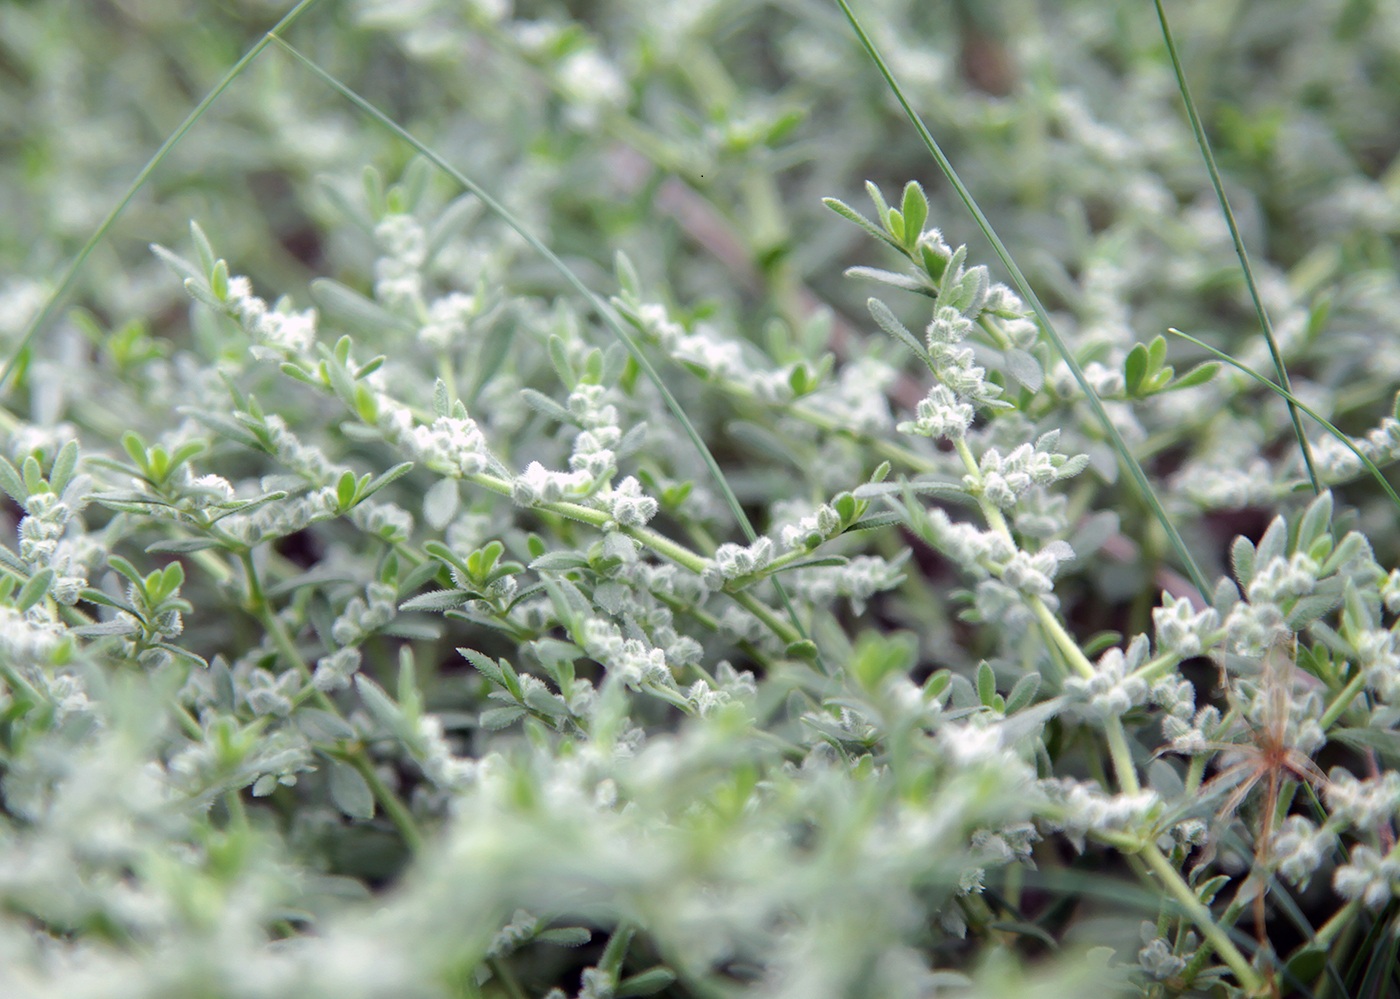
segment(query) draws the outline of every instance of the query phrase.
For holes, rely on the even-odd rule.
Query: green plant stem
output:
[[[921,118],[913,108],[874,44],[856,17],[847,0],[836,0],[861,43],[920,136],[924,144],[990,243],[1022,297],[1031,307],[1047,337],[1065,362],[1082,391],[1089,406],[1144,500],[1166,533],[1172,548],[1204,601],[1209,602],[1211,587],[1150,484],[1145,473],[1116,428],[1077,360],[1057,331],[1041,301]]]
[[[301,0],[241,57],[167,138],[138,173],[122,196],[70,263],[40,310],[29,323],[0,373],[1,392],[23,353],[37,334],[46,327],[68,293],[85,262],[158,167],[195,124],[244,70],[281,33],[289,28],[319,0]]]
[[[1338,693],[1319,719],[1319,725],[1324,733],[1330,730],[1355,699],[1365,686],[1365,675],[1359,670],[1357,675]]]
[[[697,574],[703,573],[709,560],[649,528],[617,526],[617,530],[640,542],[658,554]],[[737,591],[725,590],[733,599],[752,613],[784,641],[790,644],[805,637],[801,629],[785,623],[773,611],[752,595],[742,590]],[[538,504],[539,508],[601,529],[613,522],[609,515],[593,508],[565,501],[551,501]],[[501,495],[511,496],[512,485],[504,479],[484,473],[475,473],[466,479]],[[807,552],[787,554],[774,560],[770,568],[778,568],[811,554]]]
[[[1263,993],[1265,984],[1229,937],[1225,930],[1215,922],[1208,908],[1203,904],[1155,844],[1148,844],[1142,851],[1142,855],[1167,891],[1175,899],[1215,952],[1230,968],[1243,989],[1251,996]]]
[[[1274,364],[1279,383],[1290,392],[1292,387],[1270,319],[1261,298],[1245,246],[1222,183],[1220,174],[1190,91],[1163,5],[1161,0],[1153,0],[1161,31],[1197,145],[1205,162],[1218,202],[1222,210],[1256,315]],[[1303,429],[1298,407],[1291,400],[1288,405],[1292,424],[1314,493],[1320,493],[1321,489],[1310,446]]]

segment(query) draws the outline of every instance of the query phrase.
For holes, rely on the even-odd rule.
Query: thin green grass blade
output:
[[[750,542],[755,541],[758,536],[717,462],[690,420],[655,368],[609,305],[586,285],[566,263],[524,226],[512,212],[472,180],[383,112],[282,38],[274,40],[311,72],[368,116],[412,147],[466,190],[477,196],[488,209],[509,226],[557,270],[567,283],[586,301],[619,341],[623,343],[661,395],[668,408],[681,425],[705,464],[737,522]],[[774,577],[773,583],[796,630],[805,639],[808,635],[781,583]]]
[[[1400,512],[1400,497],[1391,486],[1378,466],[1355,446],[1350,437],[1286,389],[1214,347],[1197,338],[1174,328],[1167,331],[1204,349],[1221,361],[1234,367],[1268,388],[1315,421],[1353,453],[1367,469]]]
[[[1291,392],[1291,383],[1267,311],[1260,296],[1248,255],[1231,208],[1208,140],[1192,97],[1161,0],[1154,0],[1162,34],[1195,139],[1207,168],[1216,196],[1229,229],[1236,254],[1262,331],[1273,361],[1279,384]],[[1290,418],[1314,493],[1319,493],[1321,489],[1309,443],[1303,429],[1299,409],[1289,401]]]
[[[1112,423],[1101,401],[1087,380],[1081,367],[1054,327],[1047,312],[1022,272],[920,117],[910,104],[902,89],[846,0],[836,0],[853,30],[930,153],[992,246],[1022,297],[1031,307],[1051,343],[1066,363],[1085,396],[1090,408],[1154,516],[1161,525],[1181,565],[1207,604],[1211,598],[1210,585],[1162,505],[1141,467]]]
[[[2,391],[24,351],[53,317],[65,298],[78,274],[91,253],[106,235],[142,187],[174,148],[218,98],[279,33],[291,27],[317,0],[302,0],[238,60],[170,135],[138,173],[124,194],[72,260],[43,306],[27,326],[16,347],[0,371],[0,391]]]

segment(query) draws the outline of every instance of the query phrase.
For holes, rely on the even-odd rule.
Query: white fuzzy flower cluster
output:
[[[1002,770],[1009,785],[1034,780],[1034,772],[1015,750],[1004,723],[986,721],[984,716],[974,716],[973,720],[962,723],[947,724],[938,729],[936,739],[939,746],[947,755],[951,763],[959,767],[978,766]]]
[[[1240,601],[1233,606],[1224,623],[1233,650],[1244,656],[1251,658],[1261,658],[1281,636],[1287,634],[1286,623],[1282,610],[1275,604],[1269,602],[1256,604]]]
[[[1220,622],[1219,612],[1209,607],[1197,612],[1189,599],[1173,597],[1170,593],[1162,591],[1160,607],[1154,608],[1152,615],[1158,651],[1185,659],[1201,655],[1210,647],[1212,634],[1219,628]]]
[[[1286,558],[1279,556],[1256,568],[1247,590],[1248,599],[1255,604],[1268,602],[1282,605],[1293,599],[1309,595],[1316,589],[1320,567],[1315,560],[1303,552],[1297,552]]]
[[[418,339],[427,346],[437,350],[442,350],[465,341],[472,322],[481,314],[483,304],[480,297],[460,292],[452,292],[437,299],[428,307],[428,318],[418,331]]]
[[[878,556],[856,556],[843,565],[814,567],[798,570],[792,574],[793,588],[805,599],[819,605],[826,604],[837,598],[847,598],[855,614],[863,613],[868,600],[877,593],[896,588],[905,578],[901,568],[908,554],[892,562]]]
[[[648,303],[637,308],[637,320],[646,334],[657,341],[680,363],[715,380],[730,383],[769,403],[782,403],[791,400],[794,394],[790,382],[791,366],[775,370],[757,364],[752,352],[746,352],[741,342],[726,338],[705,324],[699,324],[693,332],[688,332],[682,324],[671,318],[662,304]],[[881,392],[878,404],[867,403],[854,418],[868,424],[880,424],[879,408],[884,405]],[[823,401],[834,400],[836,411],[855,409],[843,393],[836,397],[828,390],[819,396]],[[888,407],[884,406],[884,420],[888,420]]]
[[[1279,873],[1298,888],[1305,888],[1313,874],[1319,870],[1330,855],[1336,844],[1336,836],[1328,829],[1319,827],[1304,816],[1290,815],[1273,835],[1270,852],[1278,866]]]
[[[332,625],[331,634],[335,642],[341,647],[356,645],[394,619],[397,614],[397,589],[394,584],[375,581],[368,584],[363,597],[357,595],[351,598]]]
[[[394,503],[366,500],[355,505],[349,512],[350,521],[366,533],[391,543],[405,542],[412,535],[414,519],[411,513]]]
[[[1364,464],[1352,450],[1330,435],[1326,435],[1312,443],[1314,461],[1320,473],[1329,480],[1345,480],[1361,474],[1365,469]],[[1360,453],[1377,465],[1383,466],[1396,460],[1400,455],[1400,421],[1388,415],[1363,438],[1352,438],[1351,443]]]
[[[1372,628],[1364,630],[1352,637],[1352,645],[1356,651],[1358,663],[1364,673],[1366,685],[1388,703],[1400,703],[1400,635],[1389,629]]]
[[[79,483],[76,479],[64,492],[63,497],[47,491],[31,493],[24,501],[25,514],[18,526],[18,556],[25,564],[35,570],[50,569],[55,574],[48,593],[59,603],[69,605],[76,603],[88,582],[88,563],[101,555],[94,540],[82,533],[70,534],[69,529],[86,503],[87,480],[85,475]]]
[[[246,545],[254,545],[270,539],[288,536],[304,529],[313,523],[337,517],[339,506],[335,490],[328,486],[297,497],[289,497],[277,503],[265,504],[246,514],[235,514],[221,519],[220,525],[224,532]]]
[[[1400,613],[1400,569],[1393,569],[1386,577],[1380,588],[1380,594],[1384,605],[1387,611],[1393,614]]]
[[[256,342],[255,353],[260,348],[271,351],[274,357],[307,353],[315,341],[317,326],[316,311],[312,309],[296,312],[291,311],[284,300],[277,309],[270,310],[265,300],[253,294],[251,282],[244,276],[229,277],[225,306],[230,316],[236,319],[244,330]]]
[[[572,390],[567,400],[566,408],[582,427],[590,430],[605,427],[615,428],[619,426],[620,419],[617,407],[605,401],[611,390],[607,386],[591,383],[581,383]]]
[[[282,417],[276,414],[267,414],[263,419],[263,426],[268,435],[273,452],[279,464],[306,480],[320,484],[330,482],[342,470],[332,462],[319,447],[303,443],[297,435],[289,429]]]
[[[1109,367],[1095,360],[1082,365],[1081,369],[1086,381],[1098,396],[1108,399],[1117,399],[1122,397],[1126,389],[1123,371],[1118,367]],[[1056,364],[1048,379],[1051,386],[1061,398],[1073,398],[1083,394],[1078,382],[1067,363],[1061,361]]]
[[[601,618],[590,618],[583,623],[581,645],[589,656],[603,665],[611,675],[618,677],[629,688],[635,689],[644,683],[667,685],[672,684],[672,677],[663,648],[649,646],[638,638],[625,638],[616,624]]]
[[[492,463],[488,442],[476,421],[469,417],[439,416],[432,424],[414,427],[409,438],[409,445],[418,457],[435,470],[462,476],[478,474],[488,469]]]
[[[1154,981],[1164,982],[1180,974],[1187,966],[1187,959],[1173,952],[1172,944],[1164,938],[1156,934],[1156,925],[1151,922],[1143,922],[1141,929],[1141,934],[1145,944],[1138,952],[1139,965],[1147,976]]]
[[[728,581],[751,575],[762,570],[774,559],[774,546],[772,540],[766,537],[761,537],[748,546],[729,543],[720,545],[702,572],[702,579],[707,587],[713,590],[721,589]]]
[[[320,657],[316,663],[312,679],[313,686],[320,690],[328,692],[348,687],[355,672],[361,667],[362,655],[357,647],[348,645],[327,656]]]
[[[927,396],[916,405],[916,420],[900,422],[896,428],[900,433],[937,439],[944,438],[955,440],[963,438],[971,424],[975,414],[972,404],[961,401],[947,385],[936,384],[930,390]]]
[[[294,698],[300,686],[300,675],[291,669],[277,675],[265,669],[258,667],[249,671],[244,696],[249,708],[258,716],[288,717],[291,713],[294,705]]]
[[[427,236],[420,222],[408,214],[392,213],[385,216],[375,228],[374,237],[382,255],[374,264],[375,281],[374,292],[376,298],[390,307],[415,312],[421,307],[423,284],[421,270],[427,258]]]
[[[1088,465],[1089,457],[1082,454],[1071,457],[1052,451],[1058,441],[1059,431],[1055,430],[1041,436],[1034,444],[1023,443],[1004,456],[995,448],[989,448],[979,457],[979,474],[964,476],[964,485],[973,495],[980,494],[998,508],[1007,509],[1015,505],[1020,497],[1035,486],[1042,486],[1076,475]]]
[[[834,386],[829,386],[812,399],[825,411],[838,418],[846,429],[854,433],[877,436],[886,434],[894,421],[889,406],[889,389],[898,376],[898,370],[882,361],[869,357],[863,357],[844,363],[840,369]],[[783,371],[783,380],[786,385],[787,373]]]
[[[1213,741],[1219,738],[1221,723],[1220,711],[1212,705],[1199,709],[1192,718],[1173,711],[1162,719],[1163,734],[1167,737],[1173,752],[1193,755],[1209,752]]]
[[[942,509],[933,508],[928,511],[928,524],[932,541],[939,550],[953,562],[976,575],[985,577],[1011,560],[1017,551],[1013,542],[998,532],[980,530],[969,523],[952,521]]]
[[[39,665],[47,663],[59,644],[64,630],[41,606],[37,606],[24,613],[12,607],[0,606],[0,658],[9,663],[19,665]]]
[[[1171,480],[1171,489],[1203,510],[1271,507],[1275,503],[1279,489],[1275,482],[1274,471],[1266,460],[1257,457],[1249,459],[1242,459],[1236,464],[1190,461]]]
[[[1353,849],[1349,862],[1338,867],[1334,875],[1333,885],[1338,894],[1350,901],[1359,901],[1372,911],[1378,911],[1390,902],[1400,881],[1400,859],[1391,853],[1383,855],[1369,845],[1359,845]]]
[[[1165,714],[1163,724],[1170,722],[1178,726],[1178,733],[1189,729],[1192,717],[1195,712],[1195,687],[1177,673],[1163,675],[1153,683],[1148,692],[1148,701],[1162,709]]]
[[[599,494],[598,501],[604,505],[613,521],[624,527],[642,527],[657,514],[659,507],[657,500],[643,493],[640,482],[634,476],[627,476],[617,487],[605,490]]]
[[[453,753],[445,737],[442,721],[437,715],[425,714],[418,719],[414,752],[415,759],[426,777],[438,790],[450,792],[461,790],[472,782],[477,776],[479,765],[477,761],[459,756]]]
[[[1102,722],[1112,718],[1118,718],[1133,708],[1143,705],[1148,699],[1149,687],[1144,679],[1131,675],[1146,662],[1150,655],[1149,641],[1145,635],[1138,635],[1130,644],[1126,652],[1117,648],[1108,649],[1097,662],[1095,675],[1091,677],[1071,676],[1064,681],[1065,694],[1072,700],[1081,702],[1080,712],[1093,720]]]
[[[1154,791],[1146,790],[1133,794],[1106,794],[1098,785],[1078,781],[1070,778],[1040,780],[1040,786],[1057,806],[1055,818],[1047,823],[1053,830],[1063,832],[1078,849],[1083,850],[1086,835],[1092,833],[1114,833],[1134,835],[1142,832],[1159,809],[1160,800]]]
[[[783,526],[780,532],[780,537],[785,548],[790,551],[796,550],[811,551],[833,536],[841,528],[841,517],[831,505],[823,504],[811,514],[800,518],[797,522]]]
[[[1377,777],[1361,780],[1341,768],[1334,768],[1329,774],[1329,783],[1324,787],[1323,794],[1333,821],[1346,823],[1360,830],[1369,830],[1391,822],[1400,812],[1400,773],[1389,769]]]
[[[1047,597],[1053,593],[1054,579],[1060,563],[1073,559],[1074,554],[1068,543],[1055,540],[1037,552],[1031,553],[1018,549],[1009,561],[1002,567],[1000,576],[1003,583],[1022,594]]]
[[[986,379],[986,370],[975,363],[973,349],[959,345],[972,331],[976,314],[980,311],[981,303],[976,302],[967,312],[947,305],[936,306],[933,318],[926,328],[926,341],[936,377],[958,397],[976,406],[997,405],[1002,391],[1000,387]],[[974,268],[973,272],[981,272],[985,281],[985,268]]]
[[[557,68],[557,83],[569,103],[567,114],[572,124],[581,128],[590,128],[597,124],[601,113],[626,106],[628,95],[626,82],[616,68],[594,48],[583,48],[568,55]]]
[[[583,476],[577,473],[567,473],[549,470],[539,461],[533,461],[512,481],[512,498],[518,505],[527,506],[561,500],[566,494],[577,490],[584,480]]]
[[[571,470],[583,477],[584,488],[590,490],[598,485],[606,484],[616,472],[617,460],[615,449],[621,440],[621,431],[616,425],[602,425],[579,433],[574,440],[569,462]]]

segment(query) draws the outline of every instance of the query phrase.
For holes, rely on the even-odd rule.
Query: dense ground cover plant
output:
[[[1399,550],[1390,495],[1367,474],[1400,456],[1395,329],[1400,17],[1384,4],[1212,5],[1170,13],[1253,268],[1243,271],[1190,129],[1153,9],[1092,3],[885,3],[855,10],[870,41],[951,157],[1038,298],[1012,287],[838,8],[816,3],[303,3],[269,36],[277,5],[231,10],[131,1],[0,7],[6,225],[0,232],[0,488],[10,540],[0,551],[0,992],[7,996],[771,996],[1388,994],[1395,982]],[[1295,399],[1342,427],[1345,444],[1305,419],[1301,447],[1283,399],[1165,329],[1193,332],[1262,376],[1278,378],[1257,314],[1270,319]],[[65,265],[110,212],[115,223],[62,287]],[[185,135],[179,120],[249,51]],[[130,200],[126,188],[156,146],[174,136]]]

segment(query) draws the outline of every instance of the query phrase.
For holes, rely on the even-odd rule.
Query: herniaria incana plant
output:
[[[195,224],[188,244],[154,250],[192,302],[173,349],[137,323],[114,333],[80,312],[52,355],[36,350],[6,394],[0,487],[13,503],[15,544],[0,549],[1,984],[14,996],[899,996],[1097,989],[1145,995],[1290,993],[1342,975],[1335,964],[1393,911],[1400,781],[1389,767],[1400,687],[1400,582],[1362,529],[1376,515],[1334,499],[1394,454],[1394,418],[1349,445],[1309,429],[1320,488],[1309,492],[1302,452],[1269,450],[1256,427],[1249,477],[1232,477],[1220,438],[1193,448],[1182,426],[1202,410],[1243,426],[1252,383],[1210,362],[1176,374],[1163,338],[1133,343],[1102,283],[1082,309],[1089,347],[1067,360],[1018,294],[929,226],[930,202],[917,182],[892,207],[871,183],[872,213],[827,199],[886,256],[847,272],[883,288],[857,324],[830,310],[777,317],[755,338],[736,309],[699,304],[619,253],[609,301],[568,293],[483,196],[452,194],[422,153],[396,183],[327,181],[348,266],[307,286],[257,284]],[[1147,467],[1165,508],[1199,544],[1221,506],[1277,507],[1253,541],[1237,536],[1205,593],[1167,568],[1167,545],[1122,471],[1173,447],[1180,458]],[[586,41],[542,43],[517,27],[500,44],[549,74],[581,132],[625,120],[625,87],[586,88],[613,68]],[[1116,454],[1099,412],[1134,453]]]

